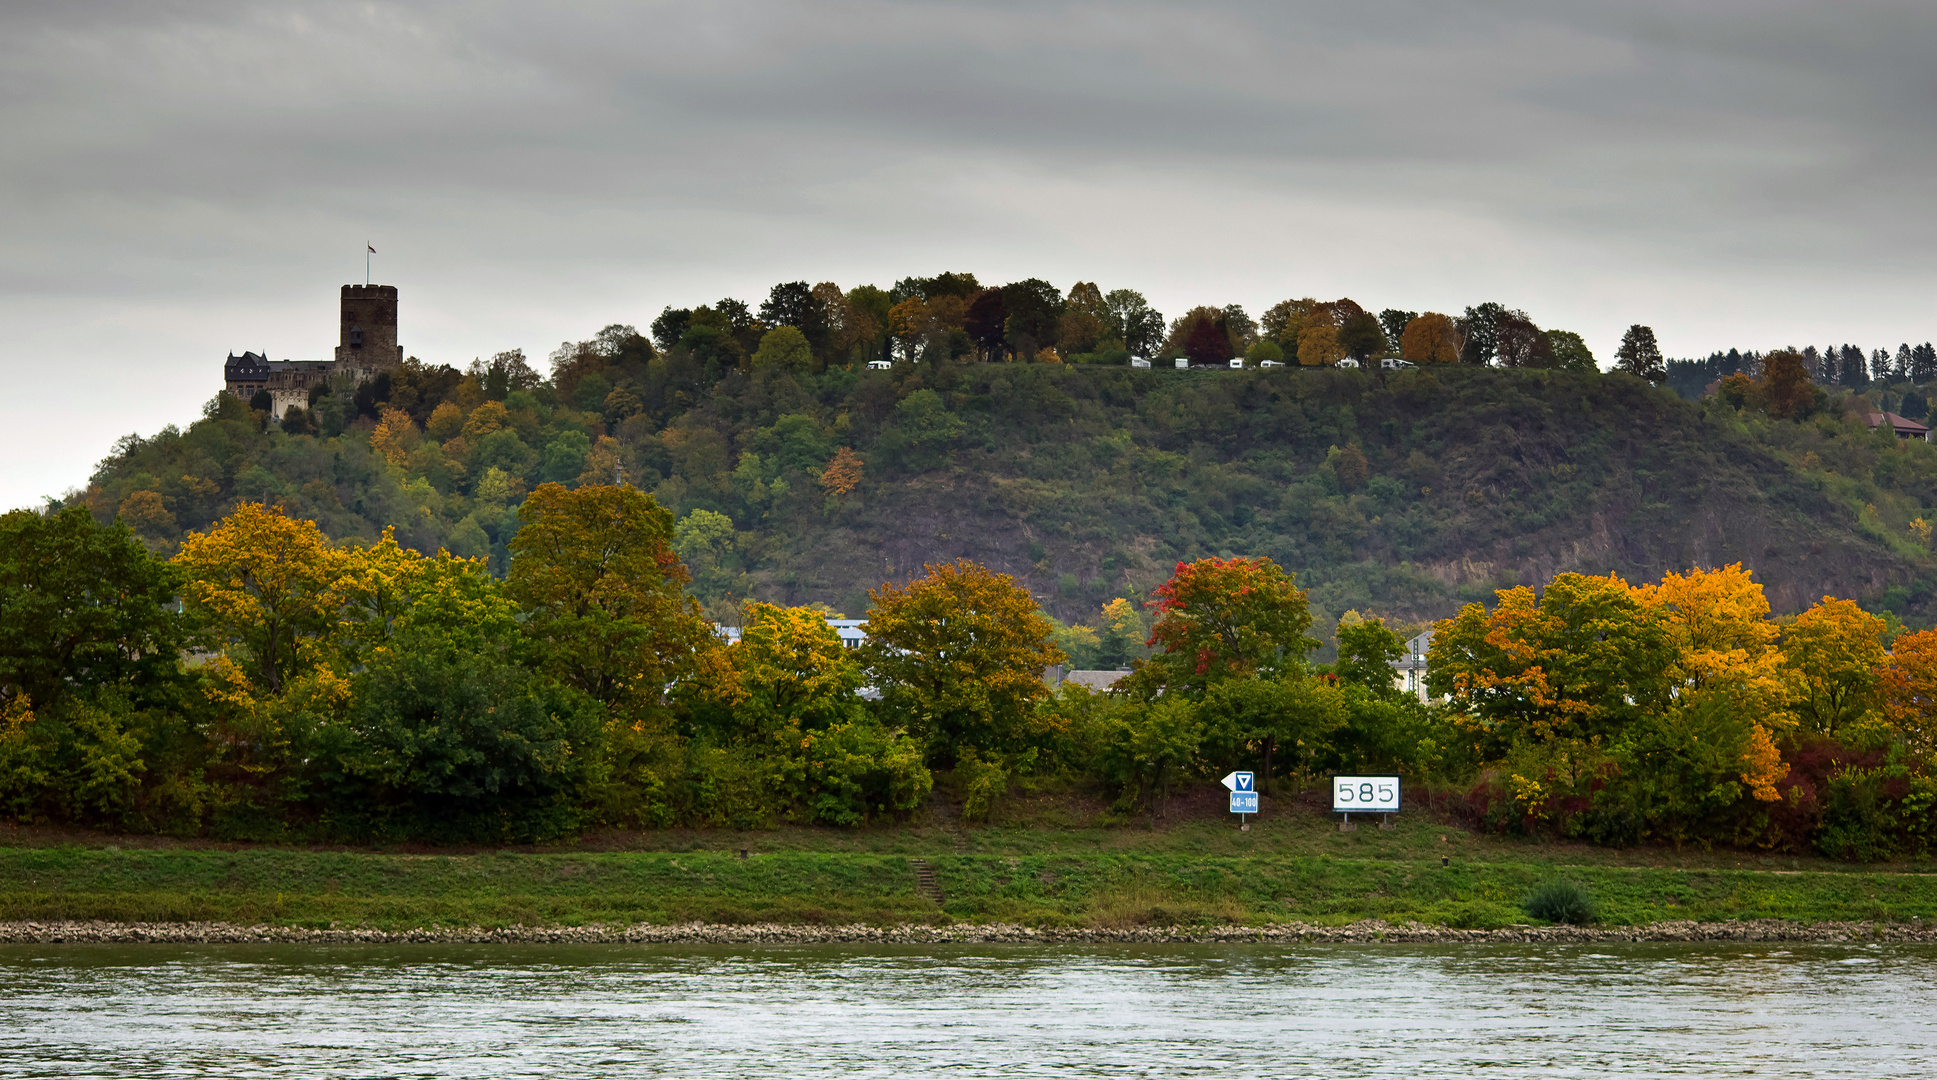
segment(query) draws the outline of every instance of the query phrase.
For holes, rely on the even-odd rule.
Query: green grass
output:
[[[1722,852],[1616,851],[1480,837],[1416,815],[1393,829],[1340,833],[1323,817],[1293,813],[1240,833],[1224,821],[1199,817],[1162,828],[992,828],[963,831],[937,826],[852,832],[794,829],[753,833],[678,832],[595,836],[569,849],[439,852],[216,847],[71,835],[14,833],[0,852],[0,919],[208,920],[386,928],[692,921],[794,923],[1012,921],[1044,926],[1245,925],[1294,920],[1334,924],[1370,917],[1482,928],[1528,921],[1519,906],[1533,889],[1562,875],[1591,893],[1602,925],[1629,925],[1675,919],[1783,918],[1804,921],[1937,919],[1937,874]],[[942,906],[916,893],[910,855],[928,859],[944,892]]]

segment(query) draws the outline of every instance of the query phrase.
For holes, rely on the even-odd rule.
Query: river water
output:
[[[0,1077],[902,1077],[906,1076],[1315,1077],[1937,1077],[1937,948],[1924,946],[1604,945],[1592,946],[1237,946],[861,947],[0,945]]]

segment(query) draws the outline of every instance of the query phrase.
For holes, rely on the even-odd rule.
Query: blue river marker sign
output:
[[[1230,812],[1241,816],[1241,829],[1248,830],[1248,823],[1244,821],[1242,816],[1259,813],[1259,796],[1256,788],[1254,772],[1234,771],[1223,778],[1223,783],[1230,792]]]

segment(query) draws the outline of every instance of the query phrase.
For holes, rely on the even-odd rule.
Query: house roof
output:
[[[1894,413],[1886,412],[1867,412],[1863,414],[1864,422],[1873,429],[1879,427],[1888,422],[1899,436],[1926,437],[1931,429],[1927,426]]]
[[[1076,670],[1068,672],[1062,681],[1066,683],[1075,683],[1095,692],[1103,692],[1111,690],[1117,681],[1130,674],[1128,669],[1116,670]]]

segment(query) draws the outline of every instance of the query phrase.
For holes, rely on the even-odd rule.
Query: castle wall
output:
[[[299,361],[269,361],[250,352],[239,358],[231,355],[225,367],[225,391],[246,402],[264,390],[272,396],[271,415],[280,418],[292,407],[307,407],[311,388],[343,375],[352,376],[359,385],[383,371],[396,369],[403,363],[403,352],[397,340],[397,287],[376,285],[344,285],[340,302],[340,341],[333,360]]]

